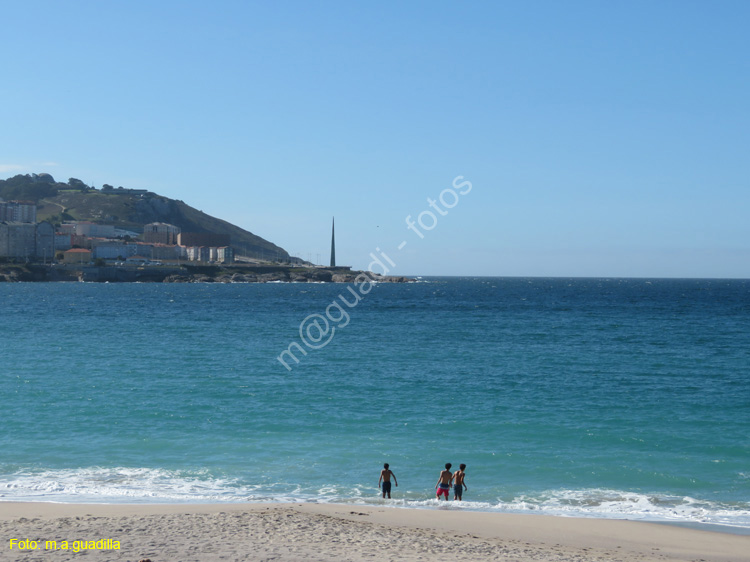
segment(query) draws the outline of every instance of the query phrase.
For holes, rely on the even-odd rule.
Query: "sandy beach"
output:
[[[3,542],[1,560],[38,561],[85,560],[89,562],[150,560],[154,562],[233,561],[432,560],[597,561],[750,561],[750,537],[641,522],[470,512],[447,509],[426,510],[322,504],[140,505],[95,505],[0,502],[0,528]]]

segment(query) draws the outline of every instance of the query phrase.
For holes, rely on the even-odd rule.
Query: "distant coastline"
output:
[[[145,282],[168,283],[266,283],[271,282],[354,283],[359,276],[366,276],[369,280],[378,282],[399,283],[409,282],[413,279],[400,276],[384,276],[373,272],[353,271],[348,267],[302,267],[291,265],[248,265],[244,264],[228,265],[165,265],[153,266],[60,264],[49,265],[35,264],[0,264],[0,282]]]

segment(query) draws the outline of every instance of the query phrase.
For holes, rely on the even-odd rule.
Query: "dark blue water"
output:
[[[399,480],[392,504],[432,506],[437,475],[444,462],[468,464],[465,508],[719,523],[750,527],[750,280],[685,280],[433,278],[420,283],[370,286],[319,284],[182,285],[116,284],[0,284],[2,339],[0,350],[0,498],[48,501],[326,501],[378,503],[377,479],[383,462],[389,462]]]

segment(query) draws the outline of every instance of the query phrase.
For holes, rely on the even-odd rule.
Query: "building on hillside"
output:
[[[63,263],[68,264],[88,264],[91,260],[92,253],[90,250],[81,248],[74,248],[64,252]]]
[[[216,261],[223,264],[230,264],[234,262],[234,253],[232,247],[228,246],[217,248],[217,257]]]
[[[140,233],[124,229],[116,228],[114,229],[116,238],[122,238],[126,237],[126,236],[134,239],[140,236]]]
[[[104,225],[86,221],[80,221],[75,224],[75,234],[78,236],[105,238],[115,238],[115,230],[113,225]]]
[[[71,247],[80,247],[90,249],[92,249],[94,245],[93,239],[86,236],[82,236],[73,234],[75,235],[71,235]]]
[[[9,222],[4,222],[0,224],[0,257],[22,259],[31,259],[35,256],[36,250],[36,225],[31,223]]]
[[[63,223],[58,227],[57,231],[62,234],[71,235],[76,235],[76,223]]]
[[[153,258],[153,251],[154,245],[142,242],[136,242],[138,250],[137,254],[145,257],[151,259]]]
[[[69,249],[72,247],[70,234],[65,234],[58,232],[55,235],[55,240],[54,244],[55,250],[60,250],[64,251]]]
[[[191,246],[187,248],[187,259],[190,261],[206,262],[207,263],[211,261],[211,248],[204,246]]]
[[[230,236],[225,234],[187,232],[183,232],[178,235],[178,244],[182,246],[193,246],[197,247],[201,246],[212,247],[218,247],[229,246],[231,243]]]
[[[55,242],[54,228],[48,221],[37,224],[24,222],[0,222],[0,257],[5,258],[32,260],[45,260],[54,258]]]
[[[54,258],[55,248],[55,228],[50,222],[41,222],[36,225],[36,242],[35,255],[37,259],[41,259],[44,263]]]
[[[184,248],[186,253],[185,257],[189,261],[195,261],[209,263],[219,263],[226,264],[234,262],[234,251],[230,246],[218,247],[195,246],[185,247],[181,246],[177,248]]]
[[[102,244],[98,245],[93,248],[93,258],[97,258],[113,260],[121,259],[124,260],[129,257],[136,255],[140,249],[136,244],[114,243],[112,244]]]
[[[32,201],[12,201],[6,202],[0,202],[0,222],[29,223],[35,224],[37,219],[37,209],[36,204]]]
[[[157,223],[151,223],[144,226],[143,239],[145,242],[169,245],[177,245],[178,237],[182,230],[177,226],[165,223],[155,222]]]
[[[155,260],[176,260],[180,258],[180,246],[161,244],[152,244],[151,257]]]
[[[128,194],[144,196],[151,193],[148,189],[127,189],[129,188],[118,187],[118,188],[106,191],[111,193],[122,194]]]

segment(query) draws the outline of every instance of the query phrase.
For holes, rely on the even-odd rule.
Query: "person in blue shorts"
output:
[[[460,464],[460,468],[453,474],[454,496],[454,501],[461,501],[462,497],[463,489],[469,490],[465,483],[465,474],[466,464]]]
[[[389,468],[389,464],[384,462],[384,467],[380,474],[379,484],[382,488],[382,497],[385,498],[391,499],[391,482],[390,480],[392,476],[396,487],[398,486],[397,480],[395,475]]]

